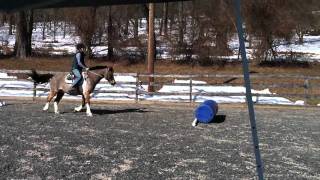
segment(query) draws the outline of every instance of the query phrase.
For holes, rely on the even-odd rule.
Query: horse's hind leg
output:
[[[58,105],[58,104],[62,98],[64,94],[64,91],[60,90],[57,92],[57,96],[54,101],[54,110],[55,114],[59,114]]]
[[[57,92],[55,91],[50,91],[48,97],[47,98],[47,102],[43,108],[43,111],[47,111],[49,109],[49,105],[54,96],[58,95],[57,94]]]
[[[85,98],[83,94],[82,97],[82,104],[79,106],[74,108],[75,113],[76,112],[80,112],[83,108],[85,105]]]

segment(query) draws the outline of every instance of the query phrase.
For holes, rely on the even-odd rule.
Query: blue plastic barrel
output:
[[[218,105],[215,101],[211,100],[206,100],[197,107],[195,111],[195,117],[199,122],[204,123],[209,123],[214,120],[214,118],[218,111]]]

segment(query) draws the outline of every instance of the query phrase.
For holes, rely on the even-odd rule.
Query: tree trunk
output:
[[[52,29],[52,23],[50,19],[49,24],[49,28],[48,28],[50,32]]]
[[[162,36],[163,34],[163,28],[164,30],[163,26],[164,22],[163,23],[163,18],[161,18],[159,26],[160,27],[159,30],[159,35]]]
[[[178,43],[180,45],[182,45],[184,40],[184,26],[185,22],[184,24],[183,11],[183,2],[179,2],[178,7],[179,28]]]
[[[169,30],[168,28],[169,32],[167,32],[167,35],[171,36],[171,32],[173,31],[173,25],[175,22],[175,17],[173,16],[168,19],[170,19],[169,24]]]
[[[134,20],[134,39],[137,39],[138,38],[138,34],[139,22],[137,17],[135,17]]]
[[[168,10],[167,12],[168,7],[168,3],[166,2],[167,3],[163,3],[162,16],[161,20],[160,21],[160,33],[158,34],[162,35],[166,35],[167,31],[168,19],[167,15],[168,17]]]
[[[85,44],[87,48],[87,53],[90,59],[91,58],[93,57],[92,49],[91,48],[92,44],[92,40],[95,32],[96,30],[96,19],[97,11],[97,7],[91,7],[89,13],[90,11],[89,15],[90,21],[89,26],[92,28],[89,28],[89,33],[87,33],[91,35],[86,36],[86,39]]]
[[[299,26],[297,26],[296,31],[296,33],[298,37],[298,42],[299,44],[303,44],[304,40],[304,36],[303,29]]]
[[[45,40],[46,38],[45,34],[46,24],[45,20],[43,20],[42,27],[42,40]]]
[[[9,16],[9,35],[13,35],[13,28],[14,24],[13,20],[13,16],[11,13]]]
[[[16,27],[17,25],[16,34],[15,52],[17,58],[26,58],[30,56],[31,56],[32,47],[31,45],[31,41],[33,25],[33,11],[27,11],[29,12],[21,11],[17,13],[16,20],[17,22]]]
[[[0,18],[1,16],[0,21],[0,26],[4,26],[5,20],[5,14],[0,14]]]
[[[155,74],[154,73],[154,68],[155,50],[155,46],[154,27],[154,5],[155,4],[151,3],[149,5],[148,26],[148,47],[148,73],[151,75]],[[148,92],[154,92],[154,77],[149,77],[148,86]]]
[[[114,52],[113,51],[113,40],[114,30],[112,18],[111,13],[111,6],[109,6],[108,24],[107,30],[108,32],[108,59],[112,59],[113,57]]]
[[[228,55],[228,37],[227,30],[225,29],[220,29],[222,30],[218,30],[216,37],[216,49],[217,49],[219,54],[217,55],[223,55],[221,56]]]
[[[98,30],[97,34],[98,38],[97,36],[98,40],[98,44],[101,45],[102,44],[102,40],[103,32],[104,32],[103,27],[99,27]]]
[[[248,38],[249,45],[249,49],[252,49],[253,39],[252,40],[252,35],[249,35],[249,40]]]
[[[63,37],[64,39],[66,35],[66,31],[67,23],[65,19],[63,27]]]
[[[150,13],[149,8],[147,4],[143,4],[143,10],[144,16],[145,16],[147,21],[146,32],[149,32],[149,25],[148,27],[149,21],[149,15]],[[140,24],[142,24],[141,22]]]
[[[53,23],[53,42],[56,42],[56,35],[57,27],[57,23],[56,18]]]
[[[125,38],[127,38],[127,37],[129,33],[129,21],[127,17],[125,24],[124,33]]]
[[[270,49],[272,54],[273,60],[275,60],[277,56],[277,52],[274,50],[273,45],[273,40],[271,34],[268,39],[267,40],[267,41],[269,48]]]
[[[126,13],[125,18],[125,22],[124,33],[123,31],[124,35],[124,36],[126,39],[129,33],[129,19],[128,12],[128,8],[126,5],[126,10],[125,14]]]
[[[164,13],[163,16],[163,23],[164,31],[163,29],[164,36],[167,36],[168,30],[168,2],[166,2],[165,4],[164,2],[163,13]]]
[[[27,32],[28,36],[27,41],[28,39],[28,45],[27,52],[28,56],[31,56],[32,52],[32,39],[33,23],[34,25],[33,20],[33,11],[31,11],[33,10],[29,11],[27,19]]]

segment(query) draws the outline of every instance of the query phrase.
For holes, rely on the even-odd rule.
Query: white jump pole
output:
[[[246,92],[246,97],[248,108],[250,119],[251,131],[255,156],[256,162],[256,168],[258,175],[259,180],[263,180],[263,164],[260,153],[259,146],[259,141],[258,137],[256,124],[255,115],[252,98],[251,87],[248,62],[246,55],[245,43],[243,33],[243,31],[241,13],[240,8],[241,10],[241,4],[240,0],[234,0],[235,11],[236,19],[236,23],[239,39],[240,48],[242,60],[243,69],[243,73],[245,82]]]

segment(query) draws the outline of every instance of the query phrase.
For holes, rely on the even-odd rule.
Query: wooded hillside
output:
[[[42,30],[42,38],[45,39],[47,34],[52,34],[54,38],[59,28],[64,34],[73,33],[88,47],[87,53],[92,57],[92,47],[105,44],[108,48],[108,58],[121,55],[117,53],[124,47],[137,47],[144,56],[146,49],[147,29],[144,34],[139,33],[139,29],[148,27],[144,22],[148,23],[148,5],[126,5],[101,7],[49,9],[22,11],[16,13],[0,15],[0,25],[9,24],[8,34],[15,34],[16,38],[14,53],[16,57],[21,58],[32,56],[32,30],[40,26]],[[188,62],[203,64],[234,54],[234,50],[230,47],[229,42],[235,35],[236,30],[233,4],[231,0],[196,0],[192,1],[161,3],[155,5],[155,26],[156,46],[167,46],[172,60],[178,59]],[[246,39],[248,46],[253,49],[253,60],[261,61],[280,58],[277,48],[280,44],[292,43],[294,38],[298,38],[298,43],[303,43],[305,35],[320,35],[320,1],[316,0],[247,0],[242,2],[242,11],[245,23]],[[286,54],[284,58],[291,58],[296,55]],[[141,59],[146,58],[142,55]]]

